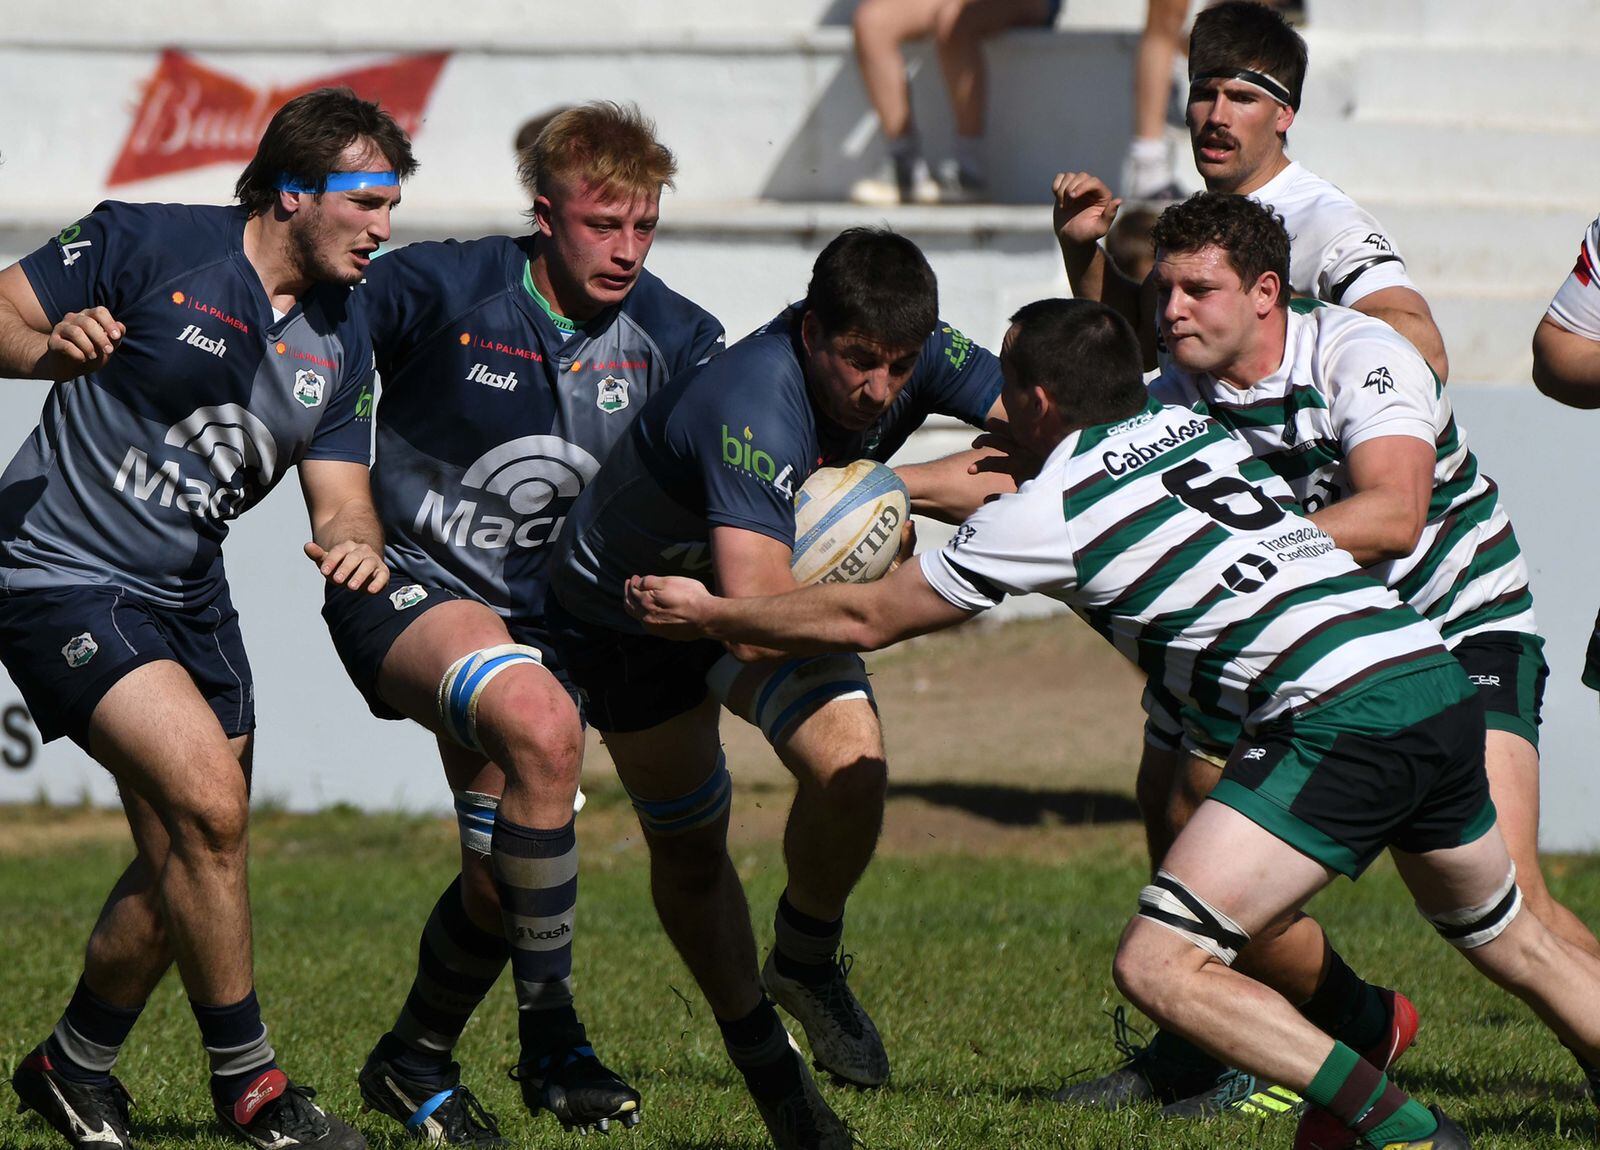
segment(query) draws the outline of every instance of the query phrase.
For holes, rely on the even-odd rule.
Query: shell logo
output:
[[[275,350],[277,354],[282,355],[286,353],[287,349],[286,343],[280,341],[275,346]]]
[[[583,365],[581,360],[576,360],[571,364],[570,371],[575,372],[579,371]]]
[[[469,346],[471,342],[471,337],[470,333],[464,332],[459,335],[459,343],[463,346]]]
[[[172,302],[177,305],[181,305],[185,302],[186,298],[183,292],[179,291],[174,291],[171,295]]]

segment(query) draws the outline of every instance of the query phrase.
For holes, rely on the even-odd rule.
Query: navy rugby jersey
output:
[[[720,350],[723,330],[714,318],[643,270],[626,299],[565,336],[525,287],[532,238],[490,237],[467,242],[417,243],[374,261],[362,294],[372,330],[381,382],[373,486],[386,537],[388,561],[406,576],[478,599],[504,616],[531,620],[543,614],[549,545],[560,533],[573,502],[642,407],[669,379]]]
[[[641,628],[622,610],[622,584],[632,574],[678,574],[709,580],[711,529],[727,525],[769,536],[793,548],[795,524],[794,493],[817,468],[864,458],[887,460],[931,414],[947,414],[982,427],[999,394],[1001,379],[997,358],[942,321],[925,342],[909,381],[879,422],[862,432],[844,430],[816,412],[802,371],[798,305],[654,397],[574,509],[558,552],[554,584],[564,606],[590,621],[637,633]]]
[[[305,459],[369,461],[371,353],[367,329],[349,288],[318,284],[283,318],[275,319],[265,289],[243,252],[244,208],[104,203],[20,263],[52,325],[69,313],[103,305],[126,332],[104,369],[54,386],[37,427],[0,478],[0,584],[13,590],[91,583],[120,585],[163,606],[203,605],[223,587],[222,543],[231,520],[259,501],[295,463]]]

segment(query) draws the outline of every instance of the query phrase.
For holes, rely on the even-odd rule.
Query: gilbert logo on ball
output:
[[[871,460],[860,460],[841,467],[819,469],[804,482],[796,498],[796,538],[791,566],[794,576],[801,584],[842,582],[863,583],[879,579],[892,567],[910,511],[906,486],[889,467]]]

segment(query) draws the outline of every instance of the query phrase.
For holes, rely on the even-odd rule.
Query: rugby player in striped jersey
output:
[[[1003,404],[1021,449],[1044,460],[1035,479],[974,513],[946,546],[870,585],[813,587],[765,598],[721,599],[687,578],[635,577],[628,586],[628,610],[658,635],[808,652],[873,649],[961,622],[1015,594],[1041,592],[1067,604],[1181,703],[1235,718],[1243,731],[1219,783],[1167,852],[1119,946],[1114,972],[1123,991],[1150,1016],[1227,1063],[1294,1089],[1336,1118],[1343,1138],[1368,1147],[1450,1150],[1471,1145],[1459,1126],[1395,1088],[1378,1065],[1310,1020],[1278,992],[1232,967],[1252,936],[1270,930],[1341,873],[1353,879],[1389,848],[1423,915],[1484,974],[1525,1000],[1569,1045],[1593,1061],[1600,1053],[1600,960],[1554,934],[1522,905],[1516,867],[1499,832],[1483,766],[1483,702],[1434,626],[1368,574],[1318,526],[1295,512],[1293,492],[1244,442],[1206,414],[1160,403],[1141,383],[1136,336],[1123,320],[1092,301],[1042,301],[1018,311],[1002,346]]]

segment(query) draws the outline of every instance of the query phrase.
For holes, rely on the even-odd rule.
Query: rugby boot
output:
[[[1415,1007],[1404,994],[1385,988],[1378,988],[1379,994],[1384,997],[1389,1008],[1390,1017],[1387,1032],[1372,1046],[1356,1052],[1367,1062],[1381,1070],[1388,1071],[1414,1041],[1419,1028],[1419,1017]],[[1352,1150],[1362,1144],[1359,1137],[1324,1108],[1312,1105],[1307,1107],[1298,1124],[1294,1144],[1294,1150]]]
[[[1288,1088],[1239,1070],[1229,1069],[1216,1081],[1213,1087],[1164,1106],[1161,1113],[1166,1118],[1202,1118],[1225,1114],[1233,1114],[1262,1118],[1297,1112],[1303,1101],[1299,1095]]]
[[[1110,1072],[1092,1080],[1065,1084],[1051,1096],[1054,1101],[1065,1104],[1113,1110],[1142,1103],[1169,1104],[1214,1090],[1229,1073],[1226,1067],[1177,1037],[1158,1030],[1151,1040],[1142,1043],[1143,1035],[1127,1021],[1126,1007],[1118,1006],[1110,1013],[1113,1025],[1113,1043],[1124,1061]]]
[[[105,1083],[87,1084],[70,1081],[59,1074],[42,1048],[35,1048],[16,1068],[10,1080],[19,1100],[18,1113],[36,1112],[77,1150],[130,1150],[132,1144],[128,1131],[128,1110],[133,1101],[118,1079],[109,1076]]]
[[[804,1030],[816,1065],[843,1082],[867,1089],[883,1085],[891,1075],[887,1054],[875,1025],[848,986],[847,979],[854,957],[841,952],[828,977],[815,984],[785,977],[776,969],[776,952],[769,952],[760,977],[769,996],[800,1023]]]
[[[510,1145],[500,1134],[497,1119],[486,1111],[469,1089],[461,1085],[459,1064],[451,1062],[443,1083],[422,1083],[404,1076],[375,1049],[368,1057],[358,1076],[358,1085],[365,1108],[390,1116],[402,1124],[407,1133],[434,1146],[458,1146],[484,1148],[504,1147]]]
[[[629,1129],[638,1124],[642,1116],[640,1093],[598,1060],[580,1023],[555,1052],[515,1067],[509,1076],[520,1084],[523,1101],[532,1115],[548,1109],[564,1128],[585,1134],[595,1131],[606,1133],[614,1121]]]
[[[1472,1144],[1465,1132],[1436,1105],[1427,1107],[1439,1124],[1436,1131],[1422,1138],[1378,1144],[1362,1138],[1357,1144],[1365,1150],[1370,1147],[1374,1150],[1471,1150]]]
[[[849,1128],[828,1105],[821,1095],[798,1047],[790,1035],[788,1045],[798,1077],[796,1088],[780,1098],[764,1100],[752,1093],[752,1097],[772,1139],[775,1150],[852,1150],[856,1141]]]
[[[292,1083],[280,1069],[272,1068],[262,1073],[236,1102],[229,1104],[213,1099],[218,1118],[225,1131],[260,1150],[298,1150],[305,1147],[320,1150],[366,1150],[366,1141],[361,1134],[335,1115],[329,1114],[311,1100],[317,1095],[313,1088]]]

